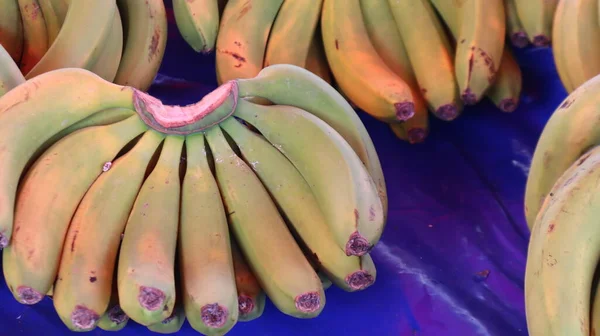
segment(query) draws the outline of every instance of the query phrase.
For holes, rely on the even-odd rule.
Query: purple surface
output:
[[[516,53],[524,74],[524,91],[520,107],[512,114],[501,113],[487,101],[467,110],[459,119],[450,123],[433,120],[430,138],[422,145],[409,145],[397,139],[386,126],[363,113],[359,112],[375,143],[384,169],[389,191],[389,220],[382,239],[372,254],[379,271],[375,285],[363,292],[347,293],[333,287],[326,292],[327,304],[322,314],[313,320],[299,320],[283,315],[269,302],[262,317],[255,321],[238,323],[228,335],[523,335],[527,334],[524,310],[523,284],[528,234],[522,208],[526,176],[537,139],[548,117],[566,94],[557,76],[549,49],[527,49]],[[165,59],[151,92],[168,104],[185,104],[194,102],[215,88],[214,55],[200,56],[187,46],[171,22]],[[21,306],[11,296],[2,278],[0,286],[0,335],[63,335],[70,334],[54,312],[51,299],[47,299],[35,306]],[[145,328],[131,322],[120,334],[125,336],[153,334]],[[180,335],[197,335],[186,321]],[[114,335],[96,328],[90,335]]]

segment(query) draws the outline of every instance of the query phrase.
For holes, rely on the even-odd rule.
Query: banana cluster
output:
[[[315,318],[326,307],[325,289],[332,284],[350,293],[370,287],[376,279],[376,268],[369,254],[380,238],[387,218],[387,191],[379,159],[369,135],[354,110],[332,86],[309,71],[295,65],[271,65],[252,78],[227,81],[197,103],[186,106],[165,106],[157,99],[133,87],[114,84],[83,68],[54,69],[23,82],[0,98],[0,233],[4,278],[16,301],[31,306],[51,294],[56,312],[69,330],[88,331],[98,327],[108,330],[120,330],[130,319],[160,333],[177,332],[186,318],[194,329],[206,335],[223,335],[238,321],[248,321],[261,316],[267,296],[282,313],[299,318]],[[256,97],[269,104],[258,104]]]
[[[598,292],[598,263],[600,259],[600,226],[597,221],[600,210],[600,139],[600,113],[597,107],[600,102],[600,76],[596,76],[575,89],[554,112],[545,127],[536,147],[527,181],[525,197],[525,213],[531,233],[527,257],[525,280],[525,298],[527,323],[530,335],[577,335],[586,336],[595,335],[600,326],[600,296]]]
[[[137,88],[144,91],[148,89],[157,73],[165,51],[167,36],[167,19],[163,0],[101,0],[0,0],[0,95],[27,79],[55,69],[66,68],[82,68],[93,72],[108,81]]]

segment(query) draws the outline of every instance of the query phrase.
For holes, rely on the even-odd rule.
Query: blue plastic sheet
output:
[[[315,319],[301,320],[283,315],[268,301],[263,317],[251,322],[239,322],[228,335],[495,335],[527,335],[523,292],[528,233],[523,213],[523,195],[528,170],[535,145],[546,121],[566,94],[558,78],[550,49],[529,49],[515,53],[525,76],[521,106],[511,114],[502,113],[487,101],[466,109],[460,118],[450,123],[432,120],[431,135],[424,144],[410,145],[397,139],[386,125],[361,112],[360,116],[370,132],[381,159],[389,191],[389,219],[381,241],[371,253],[379,271],[376,283],[365,291],[349,294],[333,287],[326,291],[327,302],[323,313]],[[167,48],[164,62],[150,92],[168,104],[186,104],[195,102],[216,87],[213,55],[199,55],[187,46],[177,31],[171,12]],[[0,282],[0,336],[17,335],[64,335],[71,334],[56,315],[49,297],[34,306],[21,305],[14,300],[2,278]],[[125,336],[154,334],[131,321],[119,334]],[[197,335],[186,321],[179,335]],[[115,335],[96,328],[90,335]]]

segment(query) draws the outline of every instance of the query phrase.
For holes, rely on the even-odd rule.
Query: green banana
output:
[[[49,48],[48,43],[48,34],[41,9],[37,0],[18,0],[23,30],[23,40],[22,55],[19,62],[21,72],[26,75],[30,72],[43,57]]]
[[[274,64],[291,64],[299,66],[304,66],[306,61],[313,41],[313,36],[317,33],[317,27],[320,20],[323,0],[314,0],[310,1],[302,0],[286,0],[282,4],[273,23],[269,34],[264,57],[264,67]]]
[[[3,47],[15,63],[21,62],[20,61],[23,50],[23,38],[24,40],[23,24],[20,12],[19,5],[17,0],[2,0],[0,3],[0,47]],[[5,60],[2,60],[0,64],[4,64]]]
[[[160,322],[146,326],[149,330],[157,333],[166,334],[170,334],[177,333],[181,328],[186,319],[185,312],[181,304],[176,304],[171,315],[167,318]]]
[[[455,71],[451,47],[442,27],[429,0],[399,1],[388,0],[393,15],[406,49],[410,50],[408,56],[423,96],[429,107],[438,118],[448,121],[453,120],[459,116],[463,109],[458,86],[454,75]]]
[[[118,290],[121,308],[133,321],[146,326],[160,322],[172,314],[176,297],[174,267],[179,220],[180,196],[180,188],[179,167],[184,138],[180,136],[170,135],[165,138],[158,162],[142,186],[127,222],[118,262]]]
[[[515,0],[504,0],[504,5],[506,17],[506,27],[507,33],[513,46],[518,48],[522,48],[526,47],[529,43],[529,38],[524,28],[518,15],[516,7]]]
[[[219,185],[232,230],[262,287],[278,309],[285,314],[301,318],[312,318],[318,316],[324,307],[326,301],[321,282],[288,230],[274,203],[256,175],[230,147],[219,127],[212,127],[206,131],[207,140],[215,162],[216,179]]]
[[[111,82],[115,79],[121,60],[123,49],[123,32],[122,23],[119,11],[115,11],[110,34],[102,46],[103,50],[89,70],[95,73],[107,81]]]
[[[217,184],[210,169],[203,133],[196,133],[186,137],[187,166],[182,188],[181,222],[179,232],[179,263],[182,280],[183,302],[185,313],[192,328],[205,335],[221,335],[227,333],[238,320],[238,305],[233,264],[230,248],[230,240],[227,219]]]
[[[414,116],[415,110],[414,101],[409,85],[389,68],[378,54],[370,40],[362,16],[359,0],[326,0],[323,5],[321,27],[325,51],[331,69],[336,82],[348,97],[361,109],[379,120],[387,122],[395,122],[408,120]]]
[[[265,294],[242,253],[239,248],[237,243],[233,237],[231,237],[231,252],[233,261],[235,276],[238,299],[238,321],[247,322],[260,317],[264,311],[265,299]]]
[[[356,154],[344,139],[325,122],[311,114],[296,107],[279,105],[269,106],[259,105],[240,99],[234,115],[246,121],[255,127],[292,162],[310,186],[319,204],[338,246],[348,255],[362,255],[368,252],[379,239],[385,224],[381,202],[375,184]]]
[[[502,112],[513,112],[517,107],[519,103],[522,86],[522,74],[519,66],[512,54],[512,52],[509,46],[505,46],[501,61],[494,84],[489,89],[486,93],[486,95]]]
[[[17,86],[25,82],[25,79],[20,71],[18,66],[13,59],[7,50],[0,43],[0,97]]]
[[[376,274],[375,266],[368,254],[361,257],[353,256],[349,257],[339,248],[314,195],[309,185],[290,161],[267,141],[251,131],[234,119],[229,118],[220,125],[233,140],[239,148],[243,159],[252,168],[290,224],[292,229],[306,246],[312,256],[316,259],[320,269],[339,287],[347,291],[353,291],[365,289],[375,282]],[[251,109],[246,114],[262,113]],[[239,109],[252,106],[253,105],[239,105]]]
[[[182,0],[173,0],[172,5],[177,27],[184,40],[197,52],[208,53],[212,52],[215,46],[219,28],[220,17],[219,8],[219,4],[217,0],[198,0],[194,1]]]
[[[117,0],[118,9],[123,22],[124,40],[123,53],[115,79],[114,83],[133,87],[146,92],[156,76],[165,53],[167,38],[167,26],[166,9],[162,0],[149,0],[145,1],[131,0]]]
[[[339,133],[355,151],[369,172],[376,184],[383,208],[384,218],[387,218],[388,201],[385,180],[379,159],[371,138],[364,125],[350,104],[330,85],[314,74],[300,67],[281,64],[283,65],[273,65],[260,71],[258,75],[251,79],[242,79],[236,80],[240,98],[258,96],[269,100],[278,105],[289,105],[297,107],[313,114],[324,121]]]
[[[239,78],[254,78],[263,67],[265,51],[270,31],[283,0],[256,0],[252,1],[238,0],[228,0],[222,15],[216,45],[216,68],[217,80],[219,84]]]
[[[559,0],[514,0],[519,18],[527,34],[534,46],[541,47],[545,47],[550,45],[554,13]],[[579,2],[577,1],[568,1],[571,2]]]
[[[128,142],[148,128],[136,115],[125,120],[112,125],[92,127],[78,131],[62,139],[47,150],[34,164],[26,174],[19,188],[19,192],[15,208],[14,222],[15,228],[10,245],[3,250],[3,260],[8,262],[3,267],[6,281],[16,300],[25,304],[34,304],[40,301],[54,283],[58,270],[64,240],[72,217],[85,193],[106,166]]]
[[[91,330],[108,308],[117,254],[127,219],[142,183],[148,164],[164,137],[161,133],[149,130],[142,137],[133,149],[119,158],[96,179],[81,201],[71,222],[64,244],[54,295],[54,306],[59,316],[71,330]]]

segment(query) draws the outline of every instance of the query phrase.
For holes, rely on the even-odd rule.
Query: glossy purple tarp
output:
[[[320,316],[311,320],[300,320],[284,315],[268,302],[263,317],[251,322],[238,322],[229,335],[458,335],[527,335],[523,291],[524,272],[529,233],[523,215],[523,196],[527,173],[533,151],[544,124],[566,94],[557,76],[550,49],[529,49],[516,52],[525,78],[521,106],[512,114],[501,113],[487,101],[466,110],[460,118],[450,123],[432,120],[430,138],[422,145],[409,145],[397,139],[386,125],[361,112],[359,114],[373,138],[383,166],[389,193],[389,219],[381,241],[371,253],[379,271],[376,283],[364,292],[347,293],[333,287],[328,290],[326,307]],[[169,38],[164,62],[150,92],[168,104],[186,104],[194,102],[215,88],[214,55],[197,55],[179,36],[171,14],[169,28]],[[14,300],[2,278],[0,282],[0,336],[19,335],[71,335],[56,314],[49,298],[34,306],[24,306]],[[119,335],[126,336],[154,334],[144,327],[131,322]],[[197,335],[186,321],[179,335]],[[90,335],[115,335],[96,328]]]

